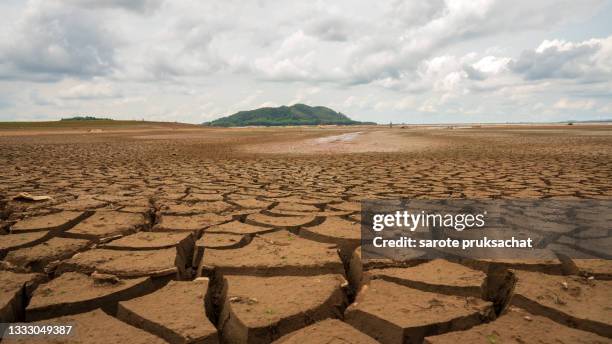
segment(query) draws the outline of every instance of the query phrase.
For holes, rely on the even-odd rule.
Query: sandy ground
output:
[[[540,260],[488,261],[425,261],[412,258],[368,264],[360,260],[360,199],[418,198],[612,199],[612,127],[598,125],[552,126],[428,127],[357,127],[224,129],[157,125],[113,128],[0,129],[0,322],[23,321],[76,324],[76,342],[167,342],[302,343],[357,342],[361,343],[554,342],[606,343],[611,341],[612,263],[589,247],[568,245],[561,235],[548,245],[549,258]],[[590,233],[572,229],[563,236],[609,241],[609,233]],[[12,198],[23,192],[51,199],[32,202]],[[570,249],[573,256],[590,259],[565,259]]]
[[[441,146],[441,142],[429,138],[408,136],[403,133],[399,132],[376,130],[369,131],[356,131],[343,134],[333,134],[313,139],[293,140],[289,142],[277,142],[251,145],[244,147],[246,152],[255,153],[290,154],[323,154],[346,153],[389,152],[402,152],[419,151],[428,148],[437,148]]]

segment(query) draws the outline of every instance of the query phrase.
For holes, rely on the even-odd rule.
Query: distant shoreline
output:
[[[131,120],[99,119],[79,119],[75,120],[63,119],[50,121],[46,120],[42,121],[0,121],[0,129],[36,128],[73,127],[103,126],[140,125],[165,125],[216,128],[253,128],[296,127],[349,127],[370,126],[389,127],[388,123],[380,123],[366,122],[338,124],[304,124],[272,125],[218,126],[178,122]],[[431,123],[392,123],[392,128],[407,127],[422,127],[426,126],[437,127],[454,127],[456,128],[468,126],[472,127],[485,126],[524,126],[557,125],[561,126],[576,125],[612,125],[612,119],[606,119],[602,120],[576,120],[545,122],[453,122]]]

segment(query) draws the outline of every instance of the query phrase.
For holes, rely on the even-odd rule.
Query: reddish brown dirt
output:
[[[273,343],[278,344],[300,344],[304,343],[323,344],[339,344],[343,343],[364,344],[375,344],[379,342],[343,322],[336,319],[327,319],[286,335]]]
[[[191,281],[171,281],[163,288],[151,294],[120,303],[117,315],[119,319],[151,332],[163,338],[172,343],[218,343],[218,337],[217,330],[206,316],[205,311],[205,296],[207,292],[208,279]]]
[[[288,144],[268,143],[249,146],[244,149],[248,152],[257,152],[293,154],[328,154],[347,153],[417,151],[434,146],[442,146],[441,142],[427,138],[419,137],[403,137],[395,132],[390,132],[383,130],[365,131],[357,130],[353,130],[343,134],[328,135],[323,137],[312,139],[297,140]]]
[[[545,317],[533,315],[519,308],[512,307],[508,311],[508,313],[503,315],[493,322],[487,324],[476,326],[469,330],[450,333],[426,338],[424,343],[433,344],[479,343],[487,344],[496,343],[514,343],[518,344],[527,343],[555,344],[560,343],[610,343],[609,339],[591,333],[570,328],[556,323]]]
[[[11,322],[19,320],[24,317],[25,300],[31,297],[32,292],[45,277],[42,275],[33,273],[23,274],[19,274],[8,271],[4,271],[0,270],[0,322]]]
[[[143,215],[136,213],[105,211],[97,211],[97,212],[79,223],[66,232],[76,237],[80,237],[103,242],[135,232],[144,227],[146,223]]]
[[[274,230],[270,228],[252,225],[237,221],[230,222],[208,228],[206,232],[209,233],[223,233],[230,234],[249,235],[262,234],[269,231]]]
[[[16,270],[34,271],[41,272],[52,262],[69,258],[78,252],[87,248],[91,244],[88,240],[55,237],[34,246],[10,251],[4,259],[9,264]]]
[[[394,262],[384,259],[362,265],[359,250],[360,199],[437,198],[612,199],[612,126],[500,126],[464,129],[302,128],[222,129],[159,125],[155,127],[109,128],[93,135],[83,128],[64,130],[15,130],[0,132],[0,321],[44,318],[46,323],[72,322],[77,325],[74,341],[83,343],[189,341],[318,343],[373,342],[494,342],[609,342],[612,268],[603,240],[610,234],[555,227],[559,236],[542,251],[541,260],[469,261],[457,262],[419,260],[423,252],[404,252],[405,262]],[[21,192],[52,197],[48,201],[26,202],[11,199]],[[559,259],[558,253],[569,252],[598,259]],[[361,135],[337,137],[359,130]],[[605,216],[601,211],[585,216]]]
[[[159,222],[154,228],[155,231],[200,231],[213,225],[229,221],[231,220],[231,216],[222,216],[214,214],[196,214],[198,215],[187,216],[161,215]]]
[[[380,279],[422,290],[454,295],[460,295],[476,297],[480,297],[483,293],[483,287],[487,275],[480,271],[471,269],[461,265],[440,259],[438,259],[409,268],[396,268],[372,269],[367,272],[373,278]]]
[[[177,250],[173,248],[156,250],[149,250],[145,251],[139,250],[94,249],[75,255],[71,258],[61,262],[57,272],[60,273],[67,271],[76,271],[89,274],[95,271],[106,273],[128,278],[144,276],[156,276],[179,275],[181,267],[177,265]]]
[[[277,227],[298,227],[313,222],[316,217],[307,215],[305,216],[272,216],[265,214],[261,214],[252,214],[247,216],[247,222],[252,224],[268,226]]]
[[[465,329],[494,318],[492,303],[473,297],[452,296],[435,293],[425,292],[381,280],[374,280],[361,289],[356,300],[346,311],[345,315],[346,321],[350,324],[383,343],[421,342],[425,336],[440,333]]]
[[[46,320],[39,324],[62,325],[72,325],[74,333],[72,336],[62,337],[55,337],[49,342],[56,343],[98,343],[102,344],[111,343],[122,343],[122,342],[139,344],[166,343],[161,338],[129,325],[115,318],[108,315],[101,310],[97,310],[86,313],[55,318],[51,320]],[[31,343],[33,339],[26,337],[18,337],[18,339],[11,338],[3,340],[3,343]]]
[[[139,232],[134,234],[128,235],[103,245],[104,248],[122,250],[120,249],[131,250],[155,250],[173,247],[184,247],[185,250],[193,250],[194,240],[194,234],[187,232],[184,233],[180,232],[176,233],[162,232]]]
[[[532,313],[546,315],[558,321],[573,325],[578,328],[587,330],[604,335],[612,333],[612,319],[610,315],[610,301],[612,297],[612,281],[601,281],[575,276],[553,276],[540,274],[535,272],[517,271],[518,281],[512,303],[526,309]]]
[[[112,304],[125,299],[129,299],[152,290],[153,286],[149,278],[145,277],[125,280],[99,281],[87,275],[74,272],[66,272],[58,277],[38,287],[32,296],[26,311],[27,320],[38,320],[55,317],[59,315],[77,314],[98,308],[99,304]]]
[[[39,232],[34,232],[14,234],[5,236],[2,237],[3,241],[0,241],[0,257],[4,257],[7,252],[16,250],[20,248],[33,246],[44,241],[48,235],[48,231],[43,231]]]
[[[84,214],[81,212],[66,211],[57,213],[40,216],[36,216],[23,219],[11,227],[11,233],[21,233],[35,231],[58,230],[67,228],[77,223],[78,219],[82,218]]]
[[[289,232],[280,231],[271,233],[258,235],[247,245],[233,250],[209,248],[204,250],[202,261],[198,270],[205,275],[206,271],[217,270],[232,274],[277,275],[307,275],[329,273],[344,273],[342,262],[334,246],[327,244],[319,243],[303,239]]]
[[[339,275],[321,275],[310,277],[269,277],[235,276],[229,275],[225,277],[224,289],[220,296],[223,300],[220,313],[219,325],[223,338],[230,342],[241,343],[267,343],[283,335],[303,327],[313,322],[331,317],[337,317],[346,304],[345,297],[341,289],[346,280]]]

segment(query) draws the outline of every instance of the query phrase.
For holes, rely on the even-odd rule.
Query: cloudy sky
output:
[[[57,119],[77,114],[92,114],[120,119],[145,119],[200,123],[245,109],[300,103],[328,106],[359,120],[398,123],[551,121],[612,118],[612,1],[588,0],[434,0],[430,1],[366,0],[317,1],[243,0],[2,0],[0,30],[0,121]]]

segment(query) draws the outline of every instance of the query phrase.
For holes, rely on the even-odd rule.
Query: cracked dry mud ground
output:
[[[371,265],[360,263],[360,199],[414,198],[612,199],[612,130],[607,127],[586,126],[558,127],[502,127],[447,130],[399,129],[377,135],[424,142],[418,150],[375,153],[266,154],[265,148],[345,132],[349,129],[215,129],[88,133],[18,132],[0,137],[0,322],[25,321],[76,324],[76,335],[65,340],[87,343],[129,342],[214,343],[344,343],[447,343],[470,342],[495,343],[608,343],[612,341],[612,265],[603,252],[570,244],[572,237],[593,240],[594,244],[611,233],[567,231],[549,246],[552,256],[542,261],[462,262],[409,260],[402,262],[381,261]],[[20,192],[52,196],[51,200],[30,203],[11,199]],[[569,250],[582,259],[560,259]]]

